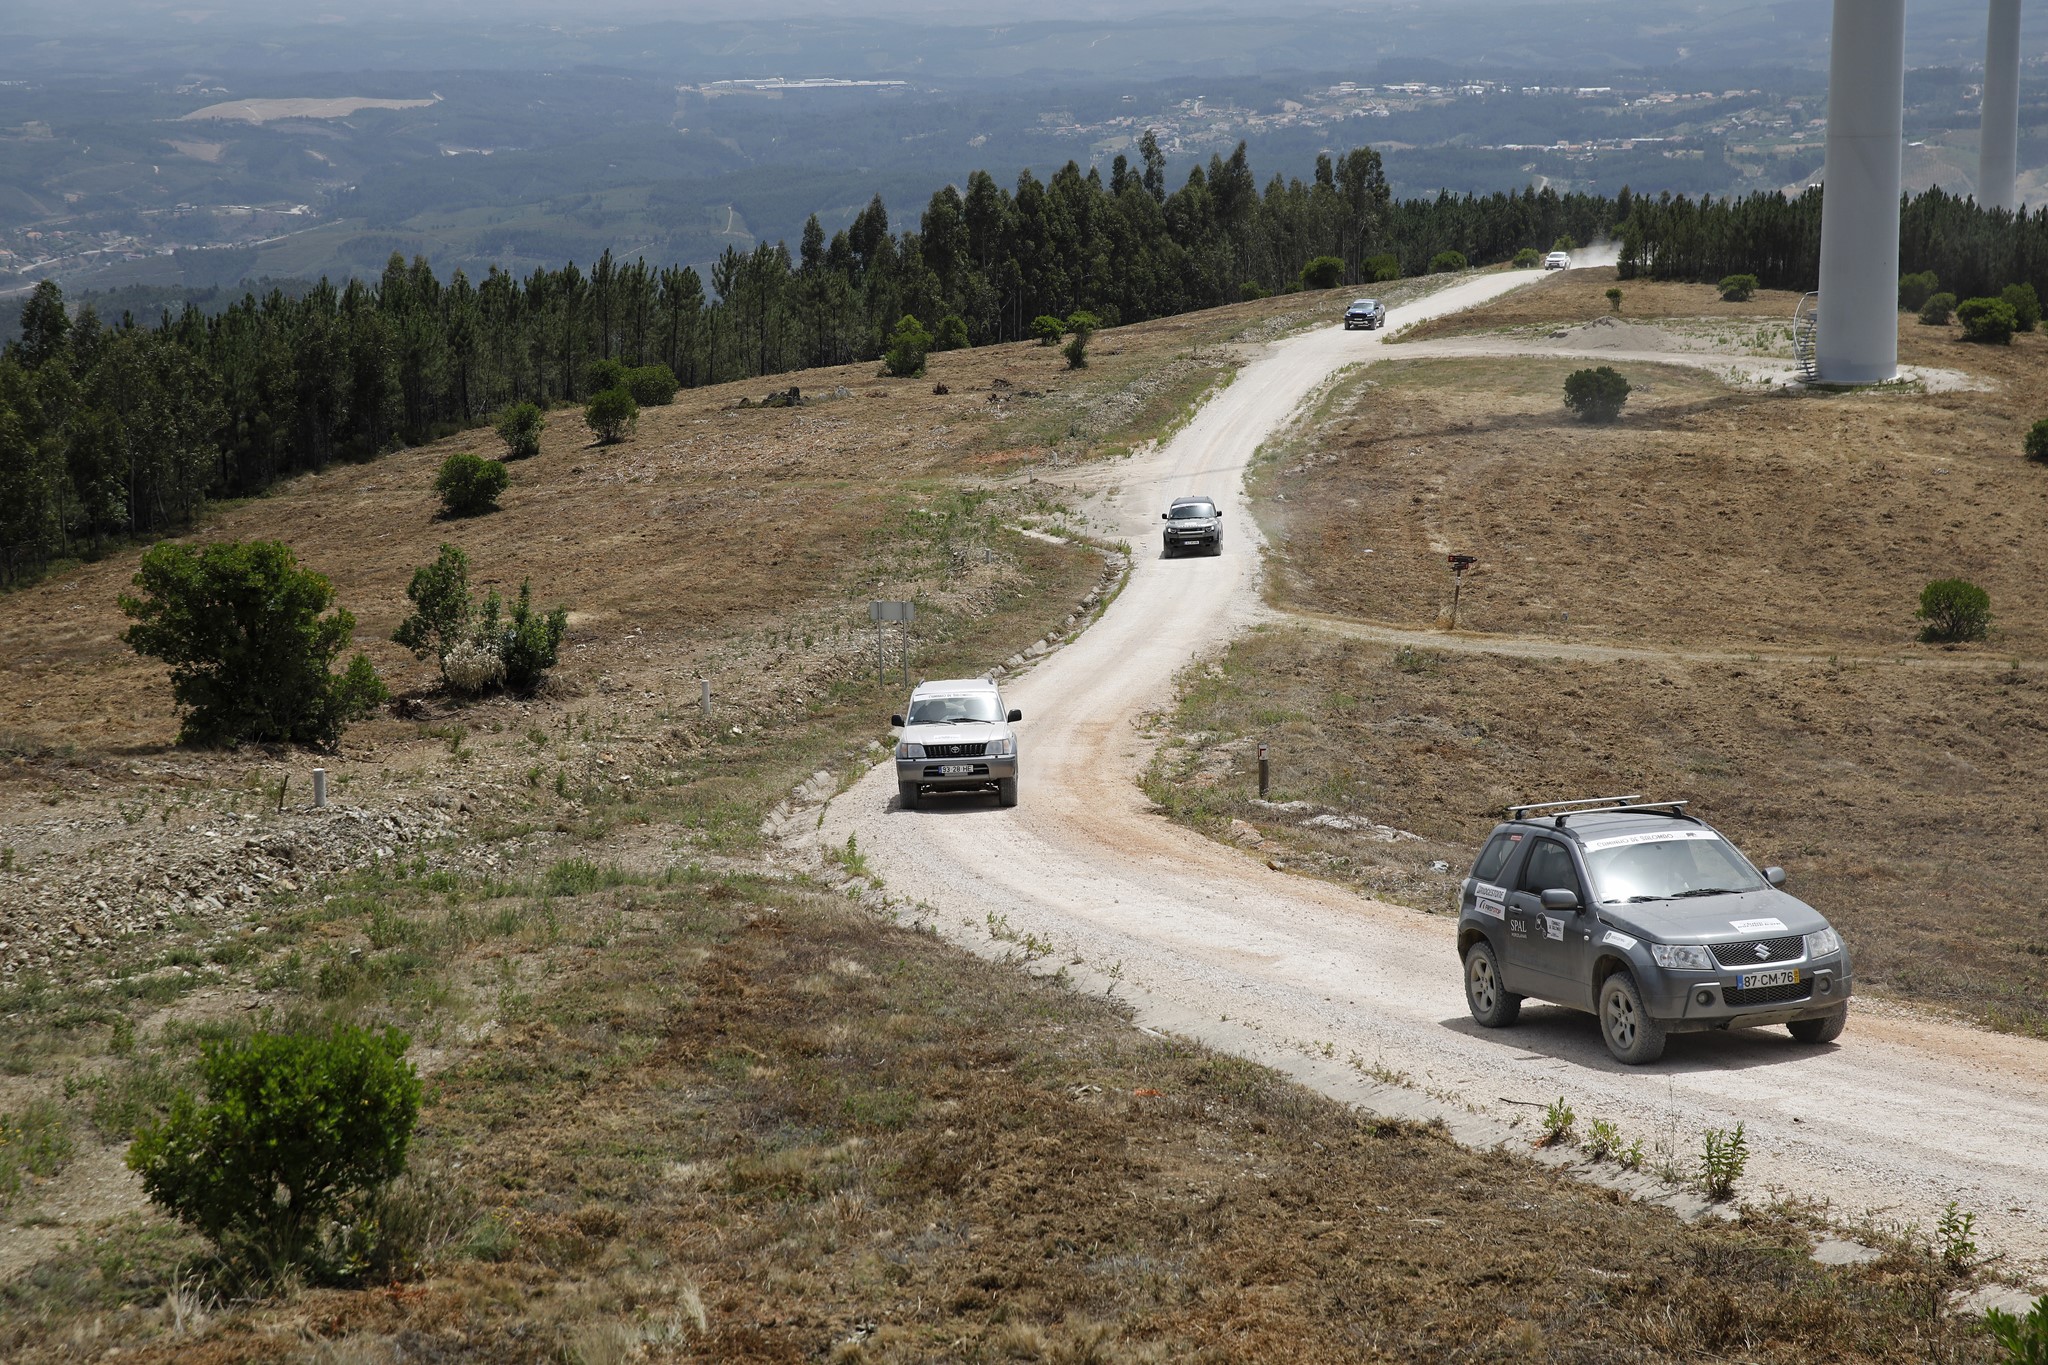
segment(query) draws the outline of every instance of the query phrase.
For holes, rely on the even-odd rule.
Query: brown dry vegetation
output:
[[[1010,534],[1010,523],[1059,523],[1059,470],[1160,428],[1230,362],[1213,344],[1334,299],[1264,303],[1105,335],[1085,376],[1030,347],[937,357],[925,382],[882,382],[864,369],[794,377],[809,392],[844,383],[857,396],[797,410],[731,410],[766,384],[686,395],[621,447],[591,449],[572,414],[558,414],[497,515],[458,524],[432,521],[431,471],[461,440],[318,476],[219,514],[202,536],[280,536],[334,580],[374,656],[428,707],[430,723],[383,718],[351,732],[333,766],[340,803],[375,816],[399,801],[440,805],[459,830],[210,918],[184,912],[136,939],[67,938],[49,969],[18,974],[1,994],[0,1119],[55,1099],[75,1152],[0,1206],[0,1358],[36,1362],[111,1354],[140,1361],[1463,1360],[1978,1360],[1981,1346],[1943,1308],[1952,1280],[1905,1242],[1874,1265],[1827,1270],[1806,1259],[1810,1228],[1790,1211],[1702,1228],[1499,1153],[1464,1152],[1426,1130],[1370,1122],[1243,1063],[1136,1032],[1116,1008],[899,928],[855,848],[840,850],[820,881],[779,867],[761,816],[814,768],[862,764],[887,707],[845,625],[868,594],[920,598],[920,671],[978,670],[1048,630],[1098,581],[1097,555]],[[202,1039],[339,1020],[404,1026],[431,1081],[405,1197],[386,1211],[406,1263],[386,1287],[246,1292],[182,1231],[145,1208],[117,1159],[133,1127],[159,1113]],[[39,921],[31,881],[55,867],[106,868],[114,903],[151,896],[152,842],[303,826],[269,816],[275,779],[308,756],[176,752],[160,674],[116,642],[132,552],[0,600],[6,766],[0,769],[0,889]],[[425,689],[428,670],[386,645],[406,575],[447,539],[469,548],[481,578],[576,610],[557,690],[459,707]],[[721,714],[708,725],[691,708],[697,676],[715,679]]]
[[[1154,795],[1185,818],[1218,832],[1239,818],[1280,836],[1308,866],[1439,912],[1477,843],[1508,802],[1621,790],[1690,798],[1761,861],[1786,864],[1799,892],[1841,923],[1858,958],[1859,985],[1944,1005],[2003,1028],[2048,1035],[2048,893],[2029,793],[2048,756],[2041,655],[2048,633],[2037,563],[2048,554],[2048,471],[2021,458],[2020,433],[2048,404],[2041,336],[1989,349],[1903,321],[1906,359],[1983,376],[1993,392],[1767,395],[1731,390],[1698,369],[1620,365],[1637,387],[1619,424],[1587,428],[1561,407],[1562,377],[1580,361],[1428,360],[1374,366],[1261,466],[1259,514],[1277,531],[1272,592],[1281,606],[1429,631],[1449,609],[1448,550],[1480,556],[1463,590],[1459,638],[1403,649],[1302,630],[1255,635],[1190,684],[1177,726],[1200,739],[1166,752]],[[1985,585],[1995,612],[1991,644],[1947,651],[1915,643],[1914,607],[1926,581],[1952,575]],[[1601,272],[1573,272],[1474,313],[1469,325],[1537,325],[1606,308]],[[1276,796],[1422,833],[1424,842],[1383,845],[1253,805],[1248,740],[1275,744]],[[1718,306],[1706,287],[1628,283],[1628,299],[1689,319]],[[1542,641],[1521,658],[1486,654],[1487,635]],[[1648,648],[1653,657],[1616,659],[1602,645]]]

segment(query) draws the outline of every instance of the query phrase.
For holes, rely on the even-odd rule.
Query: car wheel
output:
[[[1019,799],[1019,779],[1015,777],[998,780],[997,787],[999,802],[1002,807],[1016,807]]]
[[[1482,939],[1468,951],[1465,961],[1465,988],[1469,1009],[1475,1021],[1488,1028],[1508,1027],[1516,1022],[1524,998],[1506,990],[1501,982],[1497,959],[1490,944]]]
[[[1822,1017],[1790,1021],[1787,1026],[1792,1037],[1800,1043],[1812,1045],[1831,1043],[1841,1036],[1846,1024],[1847,1006],[1843,1006]]]
[[[920,793],[918,783],[899,783],[899,805],[901,809],[908,811],[917,809],[919,805]]]
[[[1599,994],[1599,1019],[1603,1038],[1610,1053],[1626,1065],[1641,1065],[1656,1061],[1665,1052],[1666,1030],[1646,1012],[1637,983],[1628,971],[1616,971],[1605,980]]]

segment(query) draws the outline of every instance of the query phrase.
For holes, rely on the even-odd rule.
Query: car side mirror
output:
[[[1765,868],[1764,874],[1766,880],[1772,887],[1780,887],[1786,882],[1786,873],[1782,867],[1774,866]]]
[[[1168,513],[1163,511],[1160,515],[1161,520],[1168,519]]]
[[[1551,888],[1541,891],[1539,899],[1540,905],[1544,910],[1564,911],[1568,910],[1575,911],[1580,908],[1579,898],[1574,890],[1567,888]]]
[[[1007,713],[1006,722],[1019,722],[1024,718],[1021,709],[1012,708]]]
[[[899,714],[895,714],[890,717],[890,725],[894,728],[903,728],[906,724],[903,716]]]

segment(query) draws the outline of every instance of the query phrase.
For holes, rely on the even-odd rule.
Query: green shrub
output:
[[[1362,264],[1361,273],[1362,280],[1369,283],[1379,283],[1395,281],[1402,278],[1403,272],[1398,258],[1394,254],[1383,253],[1368,257]]]
[[[1566,234],[1556,238],[1552,245],[1551,250],[1569,252],[1577,250],[1579,245],[1573,236]]]
[[[1044,346],[1056,345],[1066,330],[1065,319],[1051,315],[1039,315],[1032,323],[1032,335]]]
[[[1518,269],[1528,269],[1538,267],[1542,262],[1542,254],[1532,247],[1526,247],[1517,251],[1512,259],[1512,267]]]
[[[680,386],[672,370],[666,364],[658,363],[628,370],[625,374],[625,386],[638,407],[663,406],[672,404]]]
[[[1254,301],[1268,297],[1270,293],[1265,287],[1256,281],[1247,280],[1241,283],[1239,291],[1240,301]]]
[[[1612,311],[1618,313],[1621,309],[1624,295],[1622,290],[1618,287],[1611,287],[1605,291],[1605,295],[1611,306]]]
[[[1345,273],[1345,266],[1341,257],[1323,254],[1310,260],[1300,270],[1300,280],[1303,288],[1320,290],[1333,288],[1342,283]]]
[[[1704,1132],[1701,1163],[1701,1182],[1703,1191],[1711,1201],[1719,1202],[1727,1199],[1732,1195],[1735,1184],[1746,1170],[1748,1151],[1744,1124],[1740,1122],[1731,1130],[1708,1129]]]
[[[1443,250],[1432,257],[1429,266],[1429,273],[1448,273],[1462,271],[1468,268],[1467,258],[1461,252],[1454,250]]]
[[[1573,371],[1564,382],[1564,402],[1566,407],[1584,421],[1595,423],[1612,422],[1618,418],[1630,392],[1628,381],[1609,366]]]
[[[1065,325],[1069,333],[1092,332],[1103,327],[1103,320],[1091,310],[1077,309],[1070,314],[1066,320]]]
[[[940,318],[932,349],[942,352],[967,349],[971,346],[967,325],[963,317],[955,312]]]
[[[445,660],[450,650],[470,636],[474,612],[467,586],[467,556],[460,548],[443,543],[434,564],[417,568],[405,593],[415,610],[395,630],[392,639],[423,659],[431,655],[439,662]]]
[[[1722,278],[1718,285],[1720,296],[1723,301],[1736,302],[1745,302],[1751,300],[1759,286],[1758,278],[1751,274],[1732,274]]]
[[[545,427],[545,419],[540,407],[528,401],[509,406],[500,414],[495,424],[495,430],[507,448],[506,460],[529,458],[539,453],[541,436]]]
[[[216,1242],[231,1258],[264,1275],[301,1267],[323,1278],[344,1279],[357,1268],[319,1254],[335,1223],[358,1211],[402,1171],[420,1100],[420,1080],[404,1056],[410,1040],[396,1029],[380,1034],[342,1025],[325,1034],[256,1034],[244,1041],[218,1041],[205,1045],[199,1065],[206,1100],[179,1091],[166,1118],[139,1133],[126,1158],[151,1199]]]
[[[180,733],[181,743],[234,745],[247,741],[332,745],[348,723],[375,709],[388,695],[365,656],[358,654],[340,675],[329,672],[331,663],[352,638],[354,617],[340,608],[326,615],[334,594],[325,577],[298,567],[290,549],[279,542],[253,541],[194,546],[159,544],[145,554],[133,582],[143,596],[119,598],[122,611],[137,622],[122,637],[137,652],[170,664],[174,699],[186,710]]]
[[[1899,282],[1899,306],[1902,311],[1918,313],[1938,289],[1938,280],[1934,272],[1920,272],[1901,275]]]
[[[1923,590],[1915,618],[1928,622],[1920,634],[1921,641],[1931,643],[1952,643],[1982,640],[1986,638],[1991,617],[1988,595],[1982,588],[1966,580],[1952,579],[1931,582]]]
[[[1087,364],[1087,349],[1091,335],[1090,330],[1076,330],[1062,349],[1069,370],[1085,368]]]
[[[590,361],[585,372],[585,392],[595,394],[611,389],[626,386],[628,369],[620,360],[606,358]]]
[[[488,594],[479,612],[475,640],[496,654],[502,666],[502,682],[509,690],[522,693],[531,692],[541,684],[547,671],[557,664],[560,644],[566,629],[566,608],[558,607],[546,612],[536,612],[531,605],[530,581],[524,581],[508,615],[500,616],[504,608],[495,589]]]
[[[508,484],[509,475],[504,463],[484,459],[469,453],[457,453],[449,456],[442,464],[436,478],[435,487],[441,499],[444,518],[462,518],[480,515],[497,509],[497,499]]]
[[[625,387],[612,387],[596,393],[586,406],[584,420],[601,445],[619,443],[637,425],[638,405],[631,392]]]
[[[2018,328],[2018,317],[2014,308],[2001,298],[1973,298],[1956,305],[1956,316],[1963,326],[1965,341],[2002,345],[2009,344],[2014,333]]]
[[[2018,331],[2031,333],[2036,330],[2042,315],[2042,306],[2034,284],[2024,282],[2006,286],[1999,297],[2014,311]]]
[[[1928,297],[1919,311],[1919,322],[1924,325],[1947,325],[1953,316],[1956,306],[1956,298],[1952,293],[1938,292]]]
[[[1996,1365],[2048,1365],[2048,1295],[2035,1301],[2024,1318],[1996,1308],[1987,1310],[1984,1315],[1984,1328],[2001,1353]]]
[[[2030,428],[2024,440],[2024,453],[2030,461],[2048,463],[2048,417],[2036,421]]]
[[[885,373],[895,377],[915,377],[923,374],[927,355],[932,348],[934,339],[914,315],[906,314],[899,321],[889,340],[884,356]]]

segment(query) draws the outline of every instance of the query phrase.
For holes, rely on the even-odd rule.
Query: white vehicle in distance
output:
[[[1544,267],[1546,271],[1552,270],[1567,269],[1571,268],[1571,259],[1569,253],[1561,250],[1549,252],[1544,261]]]
[[[901,730],[895,753],[900,809],[916,810],[925,791],[994,791],[1004,808],[1018,804],[1018,743],[1011,726],[1022,719],[1022,710],[1006,708],[996,684],[986,679],[954,679],[922,682],[913,690],[907,713],[891,716],[891,725]]]

